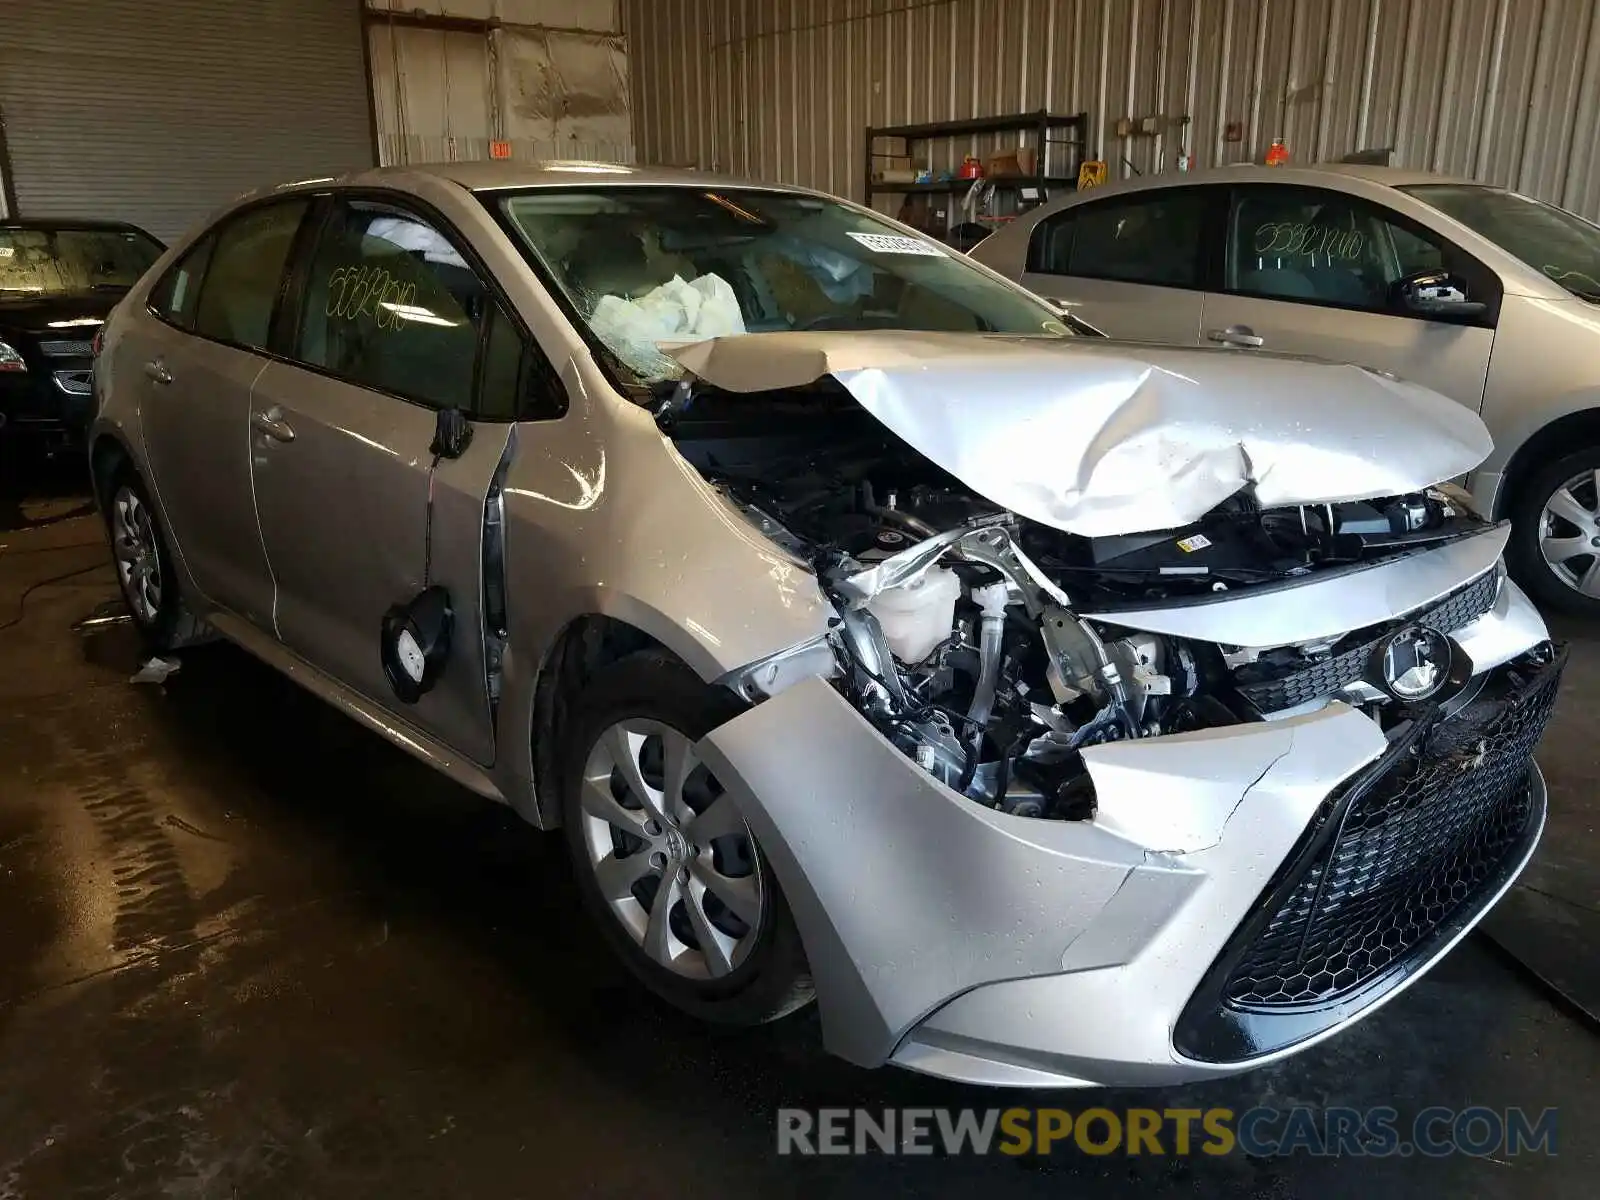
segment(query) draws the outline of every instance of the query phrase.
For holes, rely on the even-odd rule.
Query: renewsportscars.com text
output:
[[[1557,1110],[1429,1107],[1405,1119],[1394,1108],[1301,1108],[1258,1107],[1242,1111],[1223,1108],[1014,1108],[1002,1109],[779,1109],[777,1116],[777,1152],[781,1155],[1044,1155],[1059,1151],[1093,1155],[1214,1156],[1242,1153],[1255,1157],[1310,1156],[1392,1157],[1503,1156],[1556,1153]]]

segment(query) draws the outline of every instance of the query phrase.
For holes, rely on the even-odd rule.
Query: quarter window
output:
[[[1396,256],[1398,269],[1403,276],[1426,270],[1438,270],[1447,268],[1445,251],[1438,241],[1427,239],[1407,228],[1391,224],[1387,225]]]
[[[522,380],[526,356],[524,341],[515,323],[498,303],[493,303],[485,344],[478,410],[479,415],[491,419],[515,419],[518,414],[518,399],[522,392]]]
[[[199,295],[192,327],[201,335],[252,348],[267,348],[272,318],[293,240],[308,206],[303,199],[252,208],[229,221],[218,233]],[[185,284],[184,303],[188,303],[188,290],[198,279],[198,268],[195,279]]]
[[[185,329],[193,328],[201,286],[209,260],[216,243],[214,237],[208,236],[187,252],[165,275],[152,291],[149,306],[166,321]]]
[[[1205,195],[1196,189],[1135,193],[1125,198],[1107,199],[1075,207],[1042,222],[1035,232],[1030,254],[1030,271],[1150,285],[1194,288],[1200,286]]]

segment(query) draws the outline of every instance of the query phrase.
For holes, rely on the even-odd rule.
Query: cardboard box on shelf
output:
[[[916,177],[916,170],[910,157],[906,156],[876,156],[873,161],[872,181],[876,183],[912,183]]]
[[[986,174],[992,178],[1011,178],[1032,176],[1037,173],[1037,153],[1035,149],[1023,147],[1016,150],[995,154],[989,158],[986,164]]]

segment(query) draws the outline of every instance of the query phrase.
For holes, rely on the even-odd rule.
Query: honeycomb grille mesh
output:
[[[43,340],[38,343],[41,354],[50,357],[78,357],[87,358],[92,356],[92,342],[88,340]]]
[[[1521,687],[1494,700],[1474,702],[1450,720],[1437,722],[1362,792],[1365,775],[1328,797],[1317,820],[1342,822],[1236,964],[1224,987],[1224,998],[1233,1007],[1256,1010],[1324,1005],[1356,990],[1383,973],[1480,892],[1522,840],[1532,810],[1531,757],[1553,708],[1563,663],[1559,659],[1521,677]],[[1359,792],[1346,811],[1344,800],[1352,789]]]
[[[1428,608],[1393,624],[1357,634],[1357,645],[1277,677],[1237,683],[1238,690],[1259,712],[1275,712],[1330,695],[1361,678],[1379,640],[1393,628],[1416,623],[1448,634],[1472,622],[1493,607],[1501,581],[1497,570],[1490,570]],[[1240,678],[1249,679],[1244,671]]]

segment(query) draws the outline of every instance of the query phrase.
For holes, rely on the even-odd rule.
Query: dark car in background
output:
[[[92,341],[113,307],[163,251],[163,244],[132,224],[71,220],[0,220],[0,445],[21,454],[52,453],[79,444],[93,410]]]

